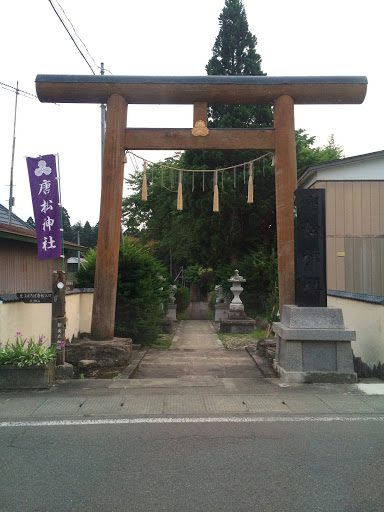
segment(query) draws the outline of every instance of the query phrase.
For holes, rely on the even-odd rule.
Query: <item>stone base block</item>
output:
[[[74,369],[72,364],[65,362],[64,364],[56,366],[56,379],[59,380],[70,380],[74,378]]]
[[[217,322],[224,320],[228,318],[229,308],[228,304],[223,303],[219,303],[215,305],[215,316],[214,321]]]
[[[174,321],[169,318],[165,317],[167,318],[162,319],[159,326],[160,326],[160,332],[163,334],[172,334],[174,329]]]
[[[277,336],[277,341],[275,367],[284,382],[333,382],[344,383],[356,382],[356,375],[353,364],[353,354],[350,341],[355,339],[356,332],[344,328],[342,310],[337,308],[314,308],[290,306],[284,306],[281,318],[282,322],[273,323],[273,329]]]
[[[291,371],[286,371],[282,366],[275,362],[273,366],[284,383],[324,383],[347,384],[352,384],[357,382],[357,374],[353,372],[336,372],[329,371],[325,372],[317,371],[297,372]]]
[[[176,313],[177,305],[175,304],[169,304],[167,314],[165,318],[170,319],[168,320],[176,321],[177,319]]]
[[[243,320],[240,319],[236,320],[227,319],[220,321],[220,332],[225,333],[242,333],[240,334],[250,333],[254,331],[256,326],[256,322],[253,319],[247,318]]]
[[[228,319],[231,320],[249,320],[244,311],[245,310],[237,309],[231,309],[231,305],[228,314]]]
[[[96,341],[89,339],[75,340],[66,345],[66,361],[78,367],[79,361],[86,360],[96,360],[100,366],[123,366],[127,364],[131,356],[132,346],[132,340],[128,338],[113,338],[112,340],[104,341]]]

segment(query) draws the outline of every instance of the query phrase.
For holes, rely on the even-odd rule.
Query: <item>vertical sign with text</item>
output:
[[[43,260],[61,257],[62,252],[61,215],[59,201],[59,194],[55,155],[45,155],[37,158],[33,158],[27,157],[27,163],[33,206],[35,221],[38,246],[38,260]]]

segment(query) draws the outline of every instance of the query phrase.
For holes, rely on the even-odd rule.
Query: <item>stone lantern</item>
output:
[[[229,318],[246,318],[244,311],[244,306],[240,298],[240,295],[243,290],[242,283],[247,281],[240,275],[238,270],[235,270],[234,275],[227,281],[233,283],[230,289],[234,296],[230,304],[229,309],[230,313],[229,314]]]
[[[234,275],[228,280],[232,285],[230,289],[234,296],[230,304],[227,318],[222,318],[220,322],[220,332],[241,333],[247,333],[252,332],[255,328],[255,322],[252,318],[247,317],[244,310],[244,306],[240,298],[240,295],[243,290],[242,283],[247,281],[240,275],[238,270],[235,270]]]

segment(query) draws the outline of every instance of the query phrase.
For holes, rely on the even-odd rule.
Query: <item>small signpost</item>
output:
[[[52,282],[52,312],[51,335],[51,341],[52,345],[56,345],[57,351],[57,364],[62,366],[65,362],[65,346],[66,310],[65,306],[66,280],[66,273],[62,271],[53,271]]]

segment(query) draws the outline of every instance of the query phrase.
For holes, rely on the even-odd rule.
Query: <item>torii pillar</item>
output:
[[[276,208],[280,311],[284,305],[295,305],[294,288],[294,191],[297,187],[296,151],[294,117],[294,104],[356,104],[364,102],[367,86],[367,77],[275,77],[261,76],[145,77],[126,76],[38,75],[36,79],[37,96],[42,102],[71,103],[107,103],[107,120],[103,167],[102,189],[91,335],[94,340],[113,339],[114,327],[123,186],[124,150],[221,150],[268,150],[275,151]],[[142,129],[126,128],[127,107],[130,104],[194,104],[194,122],[206,123],[207,104],[247,105],[254,104],[274,104],[274,129],[210,129],[206,136],[197,136],[188,129]]]
[[[92,339],[97,340],[113,339],[114,333],[119,253],[121,230],[121,220],[124,176],[124,162],[125,152],[124,147],[125,131],[127,119],[127,102],[121,96],[114,94],[107,101],[106,129],[103,162],[100,213],[98,232],[97,253],[95,275],[91,335]]]
[[[281,311],[284,304],[295,304],[295,283],[294,260],[294,192],[297,187],[297,172],[296,149],[294,115],[294,102],[290,96],[283,95],[276,100],[274,106],[274,124],[276,141],[275,160],[276,219],[277,229],[277,243],[279,290],[279,306]]]

